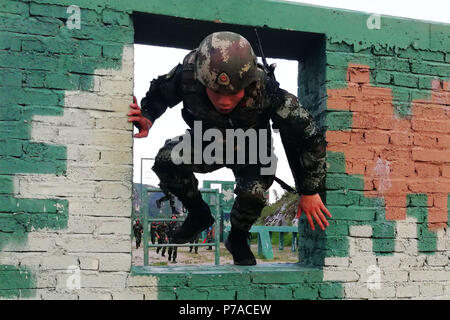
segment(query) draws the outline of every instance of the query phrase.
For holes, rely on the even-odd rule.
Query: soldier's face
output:
[[[245,91],[244,89],[235,94],[225,94],[217,92],[207,88],[206,91],[209,98],[216,110],[221,113],[225,114],[230,112],[236,107],[240,100],[244,97]]]

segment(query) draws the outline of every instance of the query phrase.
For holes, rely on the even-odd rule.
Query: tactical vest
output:
[[[194,121],[202,121],[202,132],[210,128],[215,128],[221,131],[224,138],[223,142],[226,143],[226,129],[243,129],[246,133],[249,128],[257,130],[257,142],[251,146],[250,139],[246,140],[243,145],[234,145],[234,151],[245,150],[246,163],[248,163],[250,149],[253,154],[259,154],[259,148],[262,147],[266,149],[265,154],[271,155],[271,139],[270,118],[272,106],[270,96],[275,94],[277,87],[272,87],[272,90],[268,91],[266,84],[271,79],[260,69],[260,81],[255,82],[245,89],[245,95],[233,111],[226,115],[218,112],[211,103],[206,93],[206,89],[195,77],[195,56],[196,52],[194,49],[184,58],[182,68],[182,81],[183,103],[182,116],[186,123],[193,129]],[[267,134],[265,147],[259,144],[260,133],[259,129],[266,129]],[[259,157],[257,161],[259,164]]]

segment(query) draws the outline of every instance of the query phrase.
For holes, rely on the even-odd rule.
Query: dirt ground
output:
[[[156,248],[149,248],[149,265],[153,266],[170,265],[206,265],[210,264],[213,265],[215,261],[215,252],[213,246],[213,250],[207,250],[207,247],[199,247],[198,253],[195,253],[193,249],[191,254],[189,251],[189,247],[179,247],[177,254],[176,264],[168,261],[168,255],[167,248],[164,257],[161,256],[161,250],[158,255],[156,252]],[[274,260],[267,260],[257,255],[257,245],[253,244],[251,247],[252,251],[255,255],[258,264],[271,263],[294,263],[298,261],[298,252],[292,252],[290,246],[286,247],[281,252],[278,248],[278,244],[273,246]],[[142,246],[138,249],[133,248],[132,253],[132,265],[139,266],[143,266],[143,256],[144,252]],[[220,250],[220,264],[233,264],[232,256],[225,247],[223,243],[221,243]]]

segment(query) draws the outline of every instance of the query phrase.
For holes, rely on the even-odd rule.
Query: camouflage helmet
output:
[[[195,66],[195,78],[199,81],[206,87],[216,91],[227,93],[235,93],[245,88],[253,82],[257,80],[258,76],[257,62],[256,57],[250,44],[246,39],[237,33],[229,32],[217,32],[209,35],[201,42],[197,50]]]

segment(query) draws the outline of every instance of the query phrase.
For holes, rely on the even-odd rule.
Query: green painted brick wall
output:
[[[327,41],[327,82],[329,89],[343,88],[347,87],[347,68],[350,63],[370,66],[370,86],[392,89],[394,107],[398,117],[408,117],[411,113],[411,104],[413,100],[420,99],[431,100],[431,83],[433,79],[449,80],[450,65],[445,63],[445,59],[450,49],[449,45],[435,49],[431,47],[418,48],[413,44],[404,48],[400,46],[374,45],[371,50],[363,49],[356,50],[355,46],[350,44]],[[390,255],[394,253],[396,233],[395,228],[396,221],[385,221],[384,216],[382,199],[366,199],[362,192],[364,186],[363,177],[359,175],[345,175],[345,158],[343,154],[329,151],[327,155],[328,171],[326,186],[328,190],[326,194],[328,208],[335,213],[334,219],[340,220],[347,225],[354,225],[358,220],[364,221],[373,227],[373,249],[376,254],[383,255]],[[425,195],[410,194],[407,200],[407,215],[416,218],[419,222],[417,230],[419,240],[418,249],[420,253],[434,254],[436,250],[436,232],[428,230],[426,218],[428,213]],[[327,130],[349,130],[352,126],[352,112],[329,110],[327,114]],[[340,252],[345,256],[349,253],[345,250]]]
[[[32,271],[25,267],[19,267],[4,265],[0,265],[0,296],[6,298],[12,299],[17,298],[32,298],[35,294],[37,284],[35,276]]]
[[[66,147],[61,145],[51,145],[30,141],[31,120],[34,115],[62,115],[64,106],[64,90],[88,90],[93,86],[92,74],[95,69],[104,68],[119,68],[123,46],[133,42],[133,28],[128,14],[111,10],[103,13],[96,11],[100,7],[82,8],[82,18],[83,28],[79,30],[69,30],[65,24],[68,17],[67,8],[68,4],[60,3],[50,4],[37,1],[1,1],[0,6],[0,97],[0,198],[0,251],[8,244],[26,244],[29,231],[45,228],[57,230],[66,228],[70,209],[66,199],[30,199],[16,198],[14,192],[14,175],[32,173],[64,175],[67,169],[67,154]],[[0,296],[11,298],[32,296],[36,285],[34,271],[21,269],[14,266],[0,266],[0,283],[4,284],[0,290]],[[11,275],[11,280],[3,281]]]

